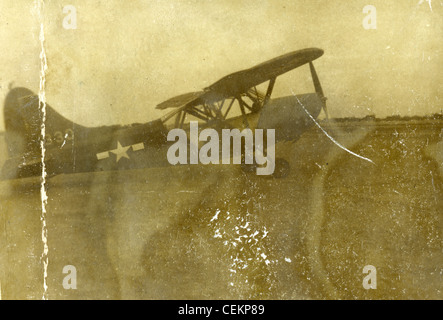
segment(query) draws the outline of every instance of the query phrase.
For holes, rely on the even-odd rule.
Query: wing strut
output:
[[[248,128],[250,127],[249,124],[246,114],[245,110],[245,106],[250,107],[246,105],[246,103],[242,100],[241,96],[237,96],[237,99],[239,103],[241,112],[243,117],[243,121],[244,125]]]
[[[235,99],[232,99],[232,100],[225,113],[224,118],[226,121],[226,118],[231,108],[235,101]]]
[[[322,101],[323,105],[323,109],[325,113],[327,119],[329,119],[329,118],[326,106],[326,102],[327,98],[324,95],[319,79],[313,64],[312,62],[309,62],[310,68],[311,73],[315,89],[316,92],[319,96]]]
[[[268,87],[263,103],[263,106],[268,102],[270,98],[275,84],[276,78],[277,77],[273,77],[270,81]]]

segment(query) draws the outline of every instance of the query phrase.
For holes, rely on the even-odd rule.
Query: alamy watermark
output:
[[[363,28],[367,30],[373,29],[377,29],[377,14],[376,7],[372,5],[366,5],[363,9],[363,13],[366,14],[362,22]]]
[[[65,265],[63,269],[63,274],[68,274],[63,278],[63,282],[62,284],[64,289],[68,290],[71,289],[77,289],[77,271],[75,266],[71,265]]]
[[[180,164],[188,164],[188,159],[190,164],[221,164],[230,164],[231,152],[231,140],[232,142],[232,164],[241,164],[243,155],[245,164],[254,164],[254,155],[255,157],[256,171],[257,175],[272,175],[275,169],[275,129],[267,129],[265,139],[263,129],[255,129],[254,132],[248,128],[242,130],[236,129],[222,129],[222,136],[221,141],[218,133],[215,129],[209,128],[205,129],[198,133],[198,121],[191,121],[189,143],[186,131],[182,129],[172,129],[168,134],[167,141],[177,141],[169,147],[167,154],[168,162],[173,165]],[[244,152],[242,155],[242,137],[244,140]],[[199,142],[206,142],[199,150]],[[220,157],[220,140],[222,144],[221,160]],[[264,139],[266,142],[266,150],[264,147]]]
[[[72,5],[67,5],[63,7],[63,14],[67,14],[64,18],[62,24],[64,29],[77,29],[77,14],[76,7]]]
[[[363,285],[364,289],[368,290],[371,289],[376,289],[377,287],[377,271],[375,267],[371,265],[365,265],[363,269],[363,273],[368,275],[364,277],[363,281]]]

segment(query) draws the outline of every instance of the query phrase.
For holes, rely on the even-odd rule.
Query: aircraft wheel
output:
[[[241,167],[242,171],[246,173],[255,173],[256,171],[257,165],[253,164],[246,164],[242,162]]]
[[[289,162],[282,158],[277,158],[275,162],[275,169],[273,175],[274,178],[284,178],[288,175],[290,171],[290,167]]]
[[[241,159],[241,170],[246,173],[255,173],[256,171],[257,165],[255,163],[251,164],[246,164],[245,161],[245,157],[244,152],[242,152]]]

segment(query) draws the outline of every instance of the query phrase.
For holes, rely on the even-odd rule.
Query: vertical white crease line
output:
[[[338,142],[324,130],[311,114],[308,111],[301,102],[298,98],[296,94],[291,90],[292,93],[296,98],[298,102],[303,109],[320,130],[335,144],[340,148],[349,153],[359,158],[375,164],[371,159],[362,156],[358,154],[353,152],[342,145]]]
[[[38,0],[38,12],[40,27],[39,39],[41,48],[40,55],[40,74],[39,97],[39,109],[42,121],[41,128],[40,144],[41,152],[41,162],[42,170],[40,194],[41,194],[41,204],[42,208],[41,213],[41,217],[42,227],[41,234],[43,245],[43,252],[41,258],[43,265],[43,290],[42,300],[47,300],[47,291],[48,287],[47,283],[48,257],[48,243],[47,234],[48,236],[47,224],[46,207],[48,198],[46,192],[46,177],[47,175],[45,163],[45,139],[46,133],[45,129],[46,119],[46,106],[45,85],[46,79],[45,77],[47,68],[47,62],[44,43],[45,39],[44,30],[44,0]]]

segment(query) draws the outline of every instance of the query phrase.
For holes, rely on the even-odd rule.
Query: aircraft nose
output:
[[[267,104],[262,109],[258,123],[256,128],[263,129],[274,129],[275,133],[276,141],[295,141],[314,123],[306,112],[308,112],[314,119],[317,118],[323,106],[321,99],[316,93],[309,93],[311,94],[294,95],[273,99]]]

